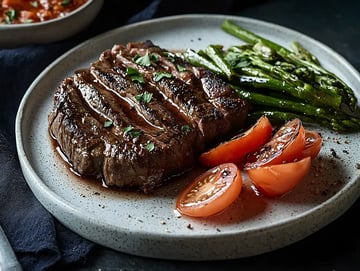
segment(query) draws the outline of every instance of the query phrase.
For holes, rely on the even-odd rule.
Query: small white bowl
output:
[[[0,47],[4,48],[9,47],[14,47],[29,44],[40,44],[49,43],[65,39],[74,35],[83,29],[92,22],[99,12],[103,4],[103,0],[89,0],[87,3],[73,11],[66,16],[42,22],[22,24],[11,24],[13,25],[0,24]]]

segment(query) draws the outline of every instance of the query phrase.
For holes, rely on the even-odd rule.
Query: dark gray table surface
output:
[[[360,224],[359,220],[360,206],[360,199],[342,216],[319,231],[296,243],[272,252],[257,256],[233,260],[219,261],[194,262],[151,259],[129,255],[101,247],[95,251],[92,258],[87,264],[75,270],[160,270],[168,271],[175,270],[204,270],[208,271],[213,270],[318,270],[334,271],[347,270],[360,270]],[[267,1],[236,10],[231,14],[259,19],[281,25],[301,32],[329,46],[347,59],[360,72],[360,1],[320,0],[321,1],[299,0],[292,1],[284,0]]]

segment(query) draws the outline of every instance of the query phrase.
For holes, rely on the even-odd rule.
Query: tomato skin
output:
[[[305,147],[305,130],[300,119],[296,118],[286,123],[278,129],[278,130],[267,143],[266,143],[256,152],[250,157],[244,167],[246,170],[262,166],[266,166],[278,164],[291,162],[298,158]]]
[[[213,167],[220,164],[230,162],[238,164],[242,163],[244,161],[247,154],[255,151],[268,140],[271,136],[272,130],[272,126],[269,120],[265,115],[259,118],[255,124],[243,133],[235,137],[228,141],[222,143],[213,148],[208,151],[201,154],[199,160],[201,164],[209,167]]]
[[[320,134],[314,131],[309,130],[305,130],[305,147],[303,151],[302,152],[301,156],[304,157],[310,156],[313,159],[315,159],[319,153],[321,149],[322,145],[322,138]]]
[[[187,186],[177,198],[176,205],[177,210],[182,214],[194,217],[206,217],[217,214],[233,203],[239,195],[242,189],[242,179],[241,172],[235,164],[231,163],[224,163],[208,170],[196,178]]]
[[[269,197],[277,197],[282,195],[288,192],[294,188],[308,173],[310,169],[311,165],[311,157],[309,156],[299,161],[289,163],[266,166],[259,167],[251,169],[247,171],[249,177],[252,181],[258,190],[263,194]]]

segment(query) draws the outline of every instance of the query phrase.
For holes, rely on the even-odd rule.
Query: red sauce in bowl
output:
[[[53,19],[65,16],[66,15],[84,4],[90,0],[0,0],[1,5],[0,8],[0,24],[16,24],[31,23],[47,21]]]

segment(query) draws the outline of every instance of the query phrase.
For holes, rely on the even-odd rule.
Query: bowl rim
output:
[[[19,29],[32,27],[36,27],[46,25],[54,24],[60,21],[66,20],[84,10],[99,0],[86,0],[88,1],[74,10],[63,16],[51,19],[45,21],[29,23],[15,24],[0,24],[0,30],[11,29]]]

